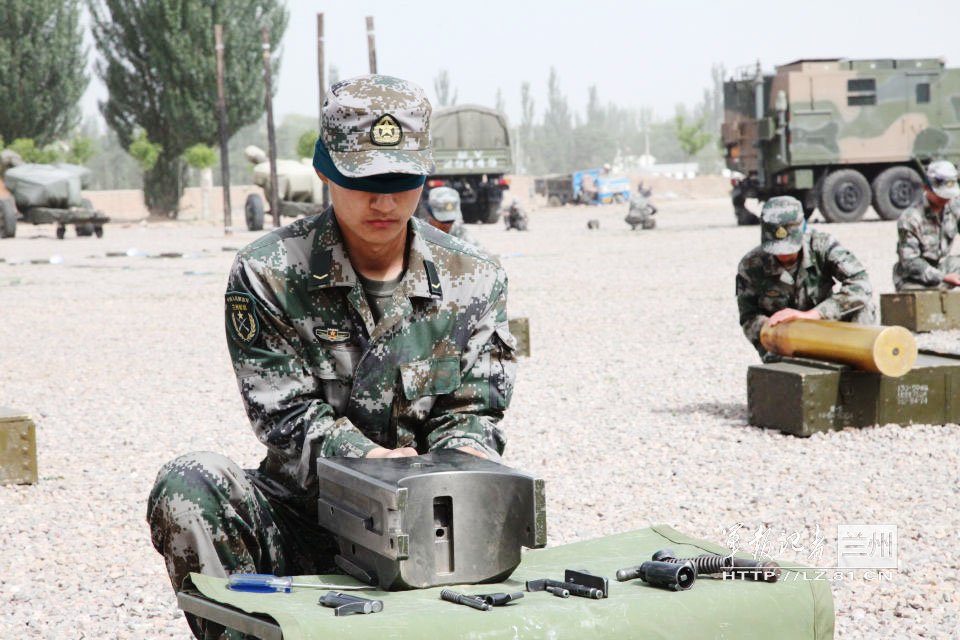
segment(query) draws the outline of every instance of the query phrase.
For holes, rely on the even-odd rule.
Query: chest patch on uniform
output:
[[[778,290],[774,289],[772,289],[767,292],[768,297],[779,297],[781,294]]]
[[[253,298],[249,294],[237,292],[227,292],[225,297],[226,313],[226,322],[229,333],[240,344],[246,346],[253,344],[259,335],[260,331],[260,325]]]
[[[400,143],[402,136],[402,129],[400,125],[393,116],[389,114],[385,114],[378,119],[371,128],[370,138],[372,143],[379,146],[395,146]]]
[[[315,336],[320,340],[325,342],[336,343],[347,341],[350,337],[350,332],[348,331],[336,329],[327,329],[316,327],[313,331]]]

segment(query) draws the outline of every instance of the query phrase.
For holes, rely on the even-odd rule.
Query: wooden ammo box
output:
[[[855,370],[849,366],[799,358],[787,358],[777,363],[749,366],[747,376],[748,420],[751,425],[777,429],[797,436],[808,436],[816,432],[889,423],[902,424],[937,424],[960,423],[960,356],[926,353],[920,353],[911,372],[897,378]]]
[[[0,407],[0,485],[36,483],[38,479],[35,426],[31,418],[21,411]]]
[[[880,294],[881,324],[902,326],[914,332],[925,332],[939,330],[960,329],[960,290],[949,290],[932,289],[928,290],[905,291],[891,294]]]

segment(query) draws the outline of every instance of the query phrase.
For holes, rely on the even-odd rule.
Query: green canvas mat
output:
[[[638,580],[618,584],[614,577],[616,570],[648,560],[654,551],[668,546],[684,558],[702,553],[730,553],[719,545],[686,536],[670,527],[661,525],[650,528],[551,548],[523,552],[521,564],[508,581],[498,584],[450,587],[465,594],[524,591],[525,580],[547,577],[562,580],[564,569],[585,569],[610,578],[609,598],[598,601],[573,596],[564,600],[544,592],[527,593],[518,602],[484,612],[442,601],[439,588],[399,592],[364,591],[355,595],[384,601],[382,613],[335,617],[332,610],[316,603],[325,590],[303,589],[288,593],[259,594],[229,591],[225,580],[191,573],[192,587],[206,598],[247,612],[268,615],[279,623],[285,640],[316,640],[340,637],[355,639],[460,639],[539,638],[588,640],[594,638],[672,638],[805,639],[824,640],[833,637],[834,621],[833,600],[828,581],[807,579],[803,570],[785,567],[780,581],[774,584],[700,577],[689,591],[675,592],[651,587]],[[298,576],[296,581],[356,584],[347,576]]]

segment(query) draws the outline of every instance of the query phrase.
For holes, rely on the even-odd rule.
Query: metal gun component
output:
[[[694,584],[697,574],[695,566],[689,560],[679,563],[663,561],[647,561],[640,565],[618,570],[616,574],[617,580],[621,582],[638,578],[651,585],[677,591],[690,589]]]
[[[586,570],[575,570],[565,569],[564,581],[570,583],[580,585],[598,590],[601,594],[601,598],[608,598],[609,588],[609,582],[607,578],[592,573]]]
[[[383,602],[380,600],[374,600],[361,598],[340,592],[330,591],[319,598],[319,604],[327,607],[334,608],[334,612],[335,616],[343,616],[353,614],[362,614],[377,613],[383,610]]]
[[[523,593],[519,592],[508,594],[509,593],[497,592],[499,593],[487,594],[480,594],[473,596],[481,599],[488,604],[492,606],[503,606],[514,600],[516,600],[524,597]]]
[[[605,597],[603,593],[600,589],[589,587],[571,582],[561,581],[545,578],[531,580],[526,582],[526,589],[531,592],[548,590],[549,587],[565,590],[569,592],[569,594],[592,599],[600,599]]]
[[[458,593],[449,589],[442,589],[440,593],[441,599],[450,602],[471,607],[483,611],[487,611],[491,609],[493,605],[485,602],[483,598],[476,596],[470,596]]]
[[[569,590],[558,587],[552,586],[545,586],[544,590],[558,597],[565,598],[569,598],[570,594]]]
[[[859,369],[894,377],[902,376],[912,368],[917,358],[918,351],[914,337],[906,328],[895,326],[891,327],[862,325],[846,322],[822,320],[796,319],[773,326],[765,325],[761,330],[760,339],[763,346],[770,352],[785,356],[807,357],[847,364]]]
[[[714,554],[705,554],[692,558],[677,558],[671,549],[661,549],[653,554],[652,560],[673,563],[691,562],[694,566],[698,575],[709,574],[724,574],[739,578],[773,583],[777,581],[782,573],[778,563],[771,561],[762,562],[757,560],[739,558]]]
[[[454,450],[441,450],[414,457],[369,460],[361,458],[318,458],[318,524],[336,535],[340,551],[335,560],[338,566],[351,576],[386,590],[504,581],[520,563],[520,547],[540,548],[546,545],[546,526],[544,481],[489,460]]]

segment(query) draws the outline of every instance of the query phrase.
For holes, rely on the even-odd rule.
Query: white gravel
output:
[[[960,430],[957,425],[855,428],[802,440],[746,425],[746,367],[758,360],[738,327],[733,279],[738,259],[758,242],[758,228],[737,228],[727,200],[661,200],[656,231],[629,232],[622,206],[532,211],[530,232],[505,232],[500,225],[470,229],[483,244],[502,255],[510,277],[510,314],[530,317],[533,357],[522,360],[511,409],[504,424],[508,436],[507,463],[546,478],[550,545],[665,523],[693,536],[724,543],[737,522],[744,547],[766,527],[775,557],[823,566],[836,565],[836,525],[850,523],[898,525],[900,570],[882,581],[858,576],[832,582],[839,638],[913,637],[954,638],[958,630]],[[257,464],[263,451],[246,424],[223,339],[222,294],[232,255],[221,247],[240,247],[258,235],[245,232],[226,238],[216,226],[108,224],[104,238],[53,239],[53,226],[20,227],[17,239],[0,241],[0,269],[0,405],[29,411],[37,422],[41,483],[0,489],[0,638],[190,638],[144,521],[146,498],[159,465],[178,454],[202,448],[222,452],[248,467]],[[892,291],[895,223],[872,221],[849,225],[825,225],[868,266],[876,292]],[[922,345],[959,350],[960,331],[924,336]],[[133,248],[146,252],[182,251],[186,258],[102,257]],[[31,264],[58,254],[62,264]],[[599,231],[586,230],[590,218],[601,220]]]

